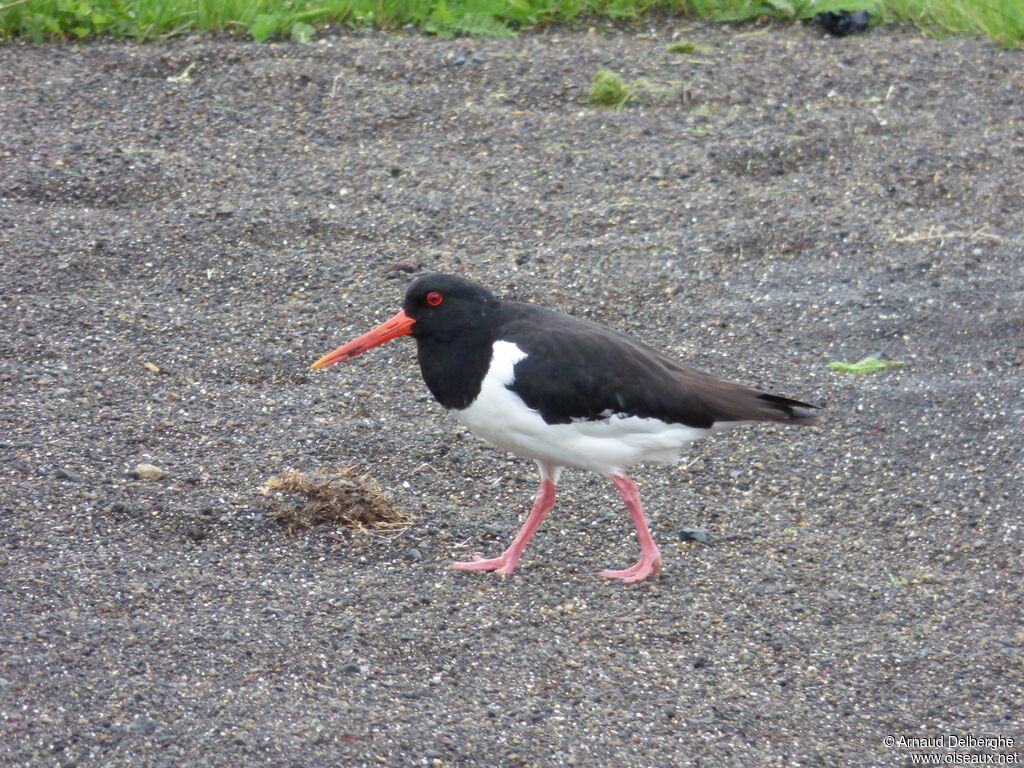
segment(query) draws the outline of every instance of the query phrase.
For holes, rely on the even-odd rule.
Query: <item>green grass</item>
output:
[[[143,40],[171,36],[193,30],[228,30],[260,40],[277,37],[307,41],[319,26],[329,24],[356,27],[374,26],[389,29],[409,27],[440,35],[512,35],[517,29],[582,18],[589,24],[595,18],[636,19],[652,8],[669,8],[691,17],[725,21],[752,20],[765,17],[793,20],[807,18],[823,10],[869,8],[880,21],[907,21],[936,36],[955,34],[986,35],[1007,48],[1024,44],[1024,0],[189,0],[0,0],[0,38],[23,35],[36,41],[105,35]]]
[[[620,108],[630,101],[636,95],[636,88],[632,85],[625,82],[620,75],[611,70],[601,69],[594,74],[588,93],[588,99],[593,105],[609,107]]]
[[[1020,0],[886,0],[886,10],[891,19],[913,23],[930,34],[939,37],[958,34],[985,34],[1005,47],[1020,47],[1024,42],[1024,2]]]
[[[701,47],[695,42],[687,40],[678,40],[666,45],[665,50],[670,53],[683,53],[687,54],[697,52]]]

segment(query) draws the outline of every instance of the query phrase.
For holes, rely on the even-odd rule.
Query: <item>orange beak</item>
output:
[[[396,315],[372,330],[324,356],[311,365],[311,369],[321,369],[352,358],[361,354],[371,348],[394,338],[411,333],[415,320],[407,315],[404,310],[400,310]]]

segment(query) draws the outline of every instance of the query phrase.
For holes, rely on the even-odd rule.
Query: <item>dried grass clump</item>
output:
[[[409,525],[410,518],[369,475],[356,475],[350,466],[334,470],[323,470],[314,478],[290,468],[267,480],[265,493],[270,498],[271,514],[289,533],[323,524],[342,524],[359,531],[400,529]]]

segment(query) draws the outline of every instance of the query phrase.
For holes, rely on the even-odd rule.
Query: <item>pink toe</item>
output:
[[[472,570],[495,571],[501,574],[507,574],[511,573],[517,564],[517,560],[505,557],[504,555],[497,558],[489,559],[482,558],[478,555],[474,555],[473,561],[456,562],[452,563],[449,567],[456,570]]]
[[[660,570],[661,564],[660,559],[656,560],[642,560],[635,565],[627,569],[619,570],[612,570],[608,569],[598,572],[598,575],[610,579],[617,579],[621,580],[625,583],[636,583],[642,581],[651,576],[657,574]]]

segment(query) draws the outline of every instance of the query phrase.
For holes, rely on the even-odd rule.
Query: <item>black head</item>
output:
[[[494,329],[493,318],[500,303],[492,294],[480,285],[456,276],[434,273],[417,278],[408,288],[402,309],[395,316],[316,361],[311,368],[320,369],[357,356],[380,344],[403,335],[416,337],[418,354],[425,377],[436,395],[439,385],[432,382],[438,378],[445,378],[449,355],[466,356],[473,359],[475,367],[485,370],[490,354],[491,335]],[[437,370],[436,376],[427,372]]]
[[[415,321],[411,331],[413,337],[420,338],[462,336],[468,334],[475,335],[488,326],[488,319],[498,307],[499,301],[490,291],[475,282],[456,276],[440,273],[431,273],[415,279],[407,290],[403,305],[404,313]]]

